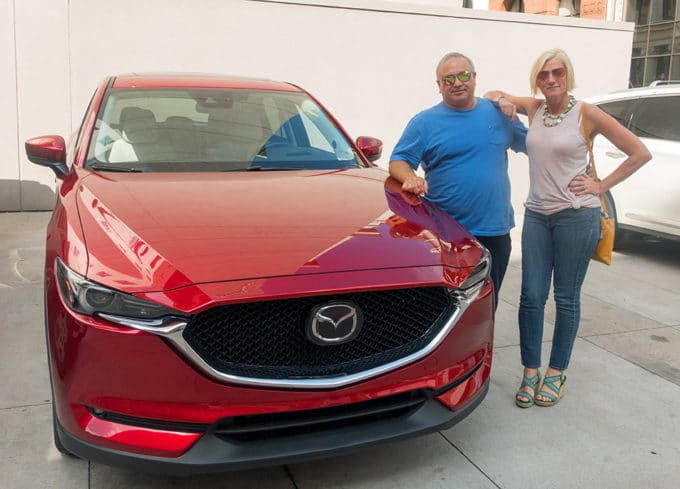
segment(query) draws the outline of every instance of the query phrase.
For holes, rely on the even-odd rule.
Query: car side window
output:
[[[665,96],[663,97],[653,97],[645,99],[641,99],[636,109],[631,122],[630,128],[637,136],[642,137],[661,139],[676,141],[680,141],[680,96]]]
[[[599,105],[601,109],[614,118],[621,124],[627,128],[630,118],[631,110],[637,99],[631,99],[629,100],[621,100],[603,103]]]

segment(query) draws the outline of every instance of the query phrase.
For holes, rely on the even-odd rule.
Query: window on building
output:
[[[663,81],[676,80],[680,83],[680,8],[678,0],[627,0],[625,19],[636,24],[633,41],[630,77],[630,85],[634,87],[648,85],[655,81]]]

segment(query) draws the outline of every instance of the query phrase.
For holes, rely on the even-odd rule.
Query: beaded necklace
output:
[[[565,117],[570,110],[572,109],[576,102],[575,98],[570,94],[568,104],[564,111],[558,115],[553,115],[549,112],[547,103],[545,104],[542,116],[543,123],[545,127],[553,127],[559,125]]]

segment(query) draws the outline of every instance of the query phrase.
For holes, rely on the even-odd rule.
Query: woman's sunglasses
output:
[[[566,74],[566,68],[557,68],[550,71],[547,70],[539,72],[537,77],[539,81],[544,82],[548,80],[551,74],[554,79],[563,78]]]

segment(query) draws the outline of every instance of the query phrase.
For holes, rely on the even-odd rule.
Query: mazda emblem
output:
[[[349,301],[335,301],[322,304],[312,309],[306,324],[306,336],[312,342],[319,345],[329,345],[345,343],[355,338],[359,333],[363,324],[363,313],[357,304]]]

